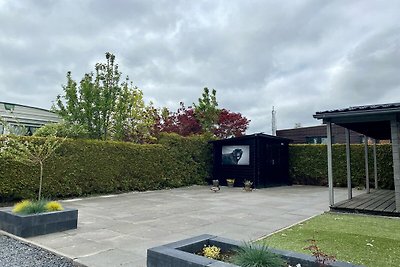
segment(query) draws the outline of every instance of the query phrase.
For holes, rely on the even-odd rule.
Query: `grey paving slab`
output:
[[[300,221],[328,210],[328,191],[327,187],[303,186],[289,186],[261,189],[250,192],[245,192],[239,188],[232,188],[222,187],[221,191],[217,193],[211,192],[207,186],[193,186],[190,187],[149,192],[138,192],[63,201],[64,206],[79,209],[78,229],[43,236],[28,238],[34,243],[46,247],[75,259],[79,262],[88,266],[145,266],[146,258],[146,250],[151,247],[206,233],[245,241],[254,240]],[[347,189],[335,189],[335,201],[343,200],[347,195]],[[358,190],[355,195],[363,192]]]

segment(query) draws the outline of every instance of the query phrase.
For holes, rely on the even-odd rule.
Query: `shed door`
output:
[[[281,167],[280,160],[281,162],[280,151],[280,144],[265,144],[264,157],[264,163],[262,167],[263,184],[265,185],[269,185],[281,183],[280,178]]]

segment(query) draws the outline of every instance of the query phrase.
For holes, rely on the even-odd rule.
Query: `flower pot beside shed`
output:
[[[252,186],[253,184],[254,183],[248,180],[245,180],[244,183],[244,190],[248,192],[251,192],[253,190]]]
[[[235,179],[231,178],[232,179],[226,179],[227,186],[231,188],[234,187]]]

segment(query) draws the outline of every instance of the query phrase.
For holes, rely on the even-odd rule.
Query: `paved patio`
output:
[[[290,186],[269,188],[246,192],[239,188],[229,188],[223,187],[219,193],[212,193],[207,186],[193,186],[184,188],[146,192],[140,192],[63,201],[64,206],[71,207],[79,209],[79,218],[78,229],[28,239],[32,242],[74,259],[79,263],[89,266],[146,266],[146,252],[147,248],[205,233],[218,235],[239,240],[254,240],[329,209],[328,200],[328,191],[327,187],[303,186]],[[335,196],[337,201],[345,199],[348,189],[336,189]]]

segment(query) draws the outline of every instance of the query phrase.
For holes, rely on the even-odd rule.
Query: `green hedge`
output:
[[[210,176],[210,162],[211,150],[206,137],[198,136],[185,138],[175,135],[161,135],[160,144],[142,145],[123,142],[110,142],[91,140],[77,140],[67,139],[57,151],[55,155],[46,162],[44,167],[43,196],[51,198],[63,198],[94,194],[113,193],[118,192],[152,190],[204,183],[205,179]],[[17,162],[0,158],[0,201],[11,201],[26,198],[35,198],[38,190],[39,167],[27,166]],[[43,142],[43,138],[31,137],[20,138],[32,142]]]
[[[327,149],[325,145],[290,145],[289,150],[290,160],[289,158],[290,174],[293,183],[300,184],[327,185]],[[394,189],[391,144],[377,144],[377,159],[378,187],[389,189]],[[365,186],[365,172],[364,149],[364,145],[357,145],[351,145],[351,160],[352,184],[356,186]],[[333,170],[334,184],[337,186],[347,186],[346,160],[345,145],[333,145]],[[371,186],[374,184],[373,154],[373,147],[369,145],[369,174]]]

